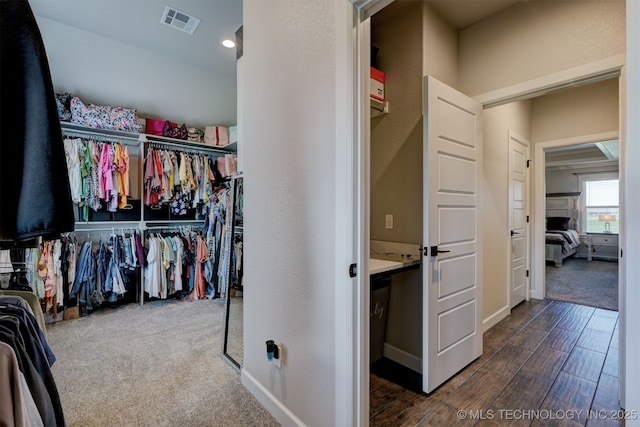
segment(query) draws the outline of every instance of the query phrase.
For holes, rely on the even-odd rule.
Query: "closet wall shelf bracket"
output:
[[[389,113],[389,102],[387,101],[380,101],[373,98],[370,98],[371,117],[375,117],[383,115]]]

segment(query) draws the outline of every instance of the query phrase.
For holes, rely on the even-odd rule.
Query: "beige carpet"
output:
[[[119,308],[102,310],[83,318],[48,325],[48,341],[57,358],[52,370],[58,387],[67,422],[71,426],[279,426],[276,421],[240,383],[240,374],[222,355],[223,317],[224,309],[222,300],[191,302],[168,301],[148,303],[143,307],[131,304]]]

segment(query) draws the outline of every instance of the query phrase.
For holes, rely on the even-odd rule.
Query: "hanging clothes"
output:
[[[209,284],[204,275],[204,265],[208,259],[208,252],[206,244],[200,233],[192,231],[190,232],[150,233],[145,240],[147,251],[145,271],[145,285],[144,290],[150,298],[166,299],[172,296],[189,300],[195,300],[213,297],[206,292]]]
[[[53,375],[50,368],[55,362],[56,358],[47,343],[44,332],[40,327],[32,308],[27,301],[18,296],[0,296],[0,390],[2,410],[0,410],[0,425],[61,426],[66,426],[62,406]]]
[[[97,211],[105,206],[111,213],[123,208],[127,205],[130,183],[130,161],[128,148],[121,143],[99,143],[88,138],[65,138],[64,143],[69,182],[73,203],[82,208],[82,220],[89,221],[89,210]]]
[[[41,236],[47,237],[74,230],[74,217],[61,130],[45,47],[34,15],[27,0],[10,1],[0,1],[0,73],[2,80],[0,87],[0,198],[2,205],[0,216],[0,239],[19,240]]]

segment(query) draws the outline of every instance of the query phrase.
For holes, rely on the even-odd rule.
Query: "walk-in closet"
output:
[[[242,52],[211,44],[212,37],[235,40],[242,23],[242,2],[231,5],[184,1],[177,10],[159,1],[127,3],[117,15],[126,21],[136,16],[136,24],[121,22],[111,29],[99,28],[99,22],[111,22],[112,5],[103,0],[90,5],[72,1],[55,5],[38,0],[19,0],[1,3],[2,31],[2,211],[11,203],[16,208],[3,213],[0,234],[0,355],[8,361],[2,383],[2,425],[250,425],[260,418],[262,425],[277,425],[269,413],[239,384],[243,355],[243,184],[238,136],[236,65]],[[5,91],[8,76],[15,76],[15,97],[23,90],[26,101],[7,114]],[[29,48],[5,50],[4,41],[18,40],[27,27]],[[185,36],[179,23],[188,18],[198,19],[198,31]],[[21,59],[34,61],[35,74],[22,76]],[[43,90],[37,97],[29,91],[37,79]],[[140,18],[148,13],[158,14],[151,24]],[[5,51],[17,64],[12,69],[5,60]],[[31,177],[30,186],[18,185],[24,177]],[[16,190],[8,191],[9,179],[15,179]],[[33,147],[40,154],[29,157]],[[157,52],[157,44],[168,48]],[[28,201],[28,212],[21,207]]]

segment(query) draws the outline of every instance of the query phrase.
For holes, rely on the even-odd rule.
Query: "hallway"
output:
[[[370,377],[370,426],[376,426],[525,426],[615,426],[625,423],[614,418],[618,415],[618,312],[551,300],[531,300],[520,304],[511,314],[485,333],[483,355],[439,388],[429,396],[408,390],[373,374]]]

